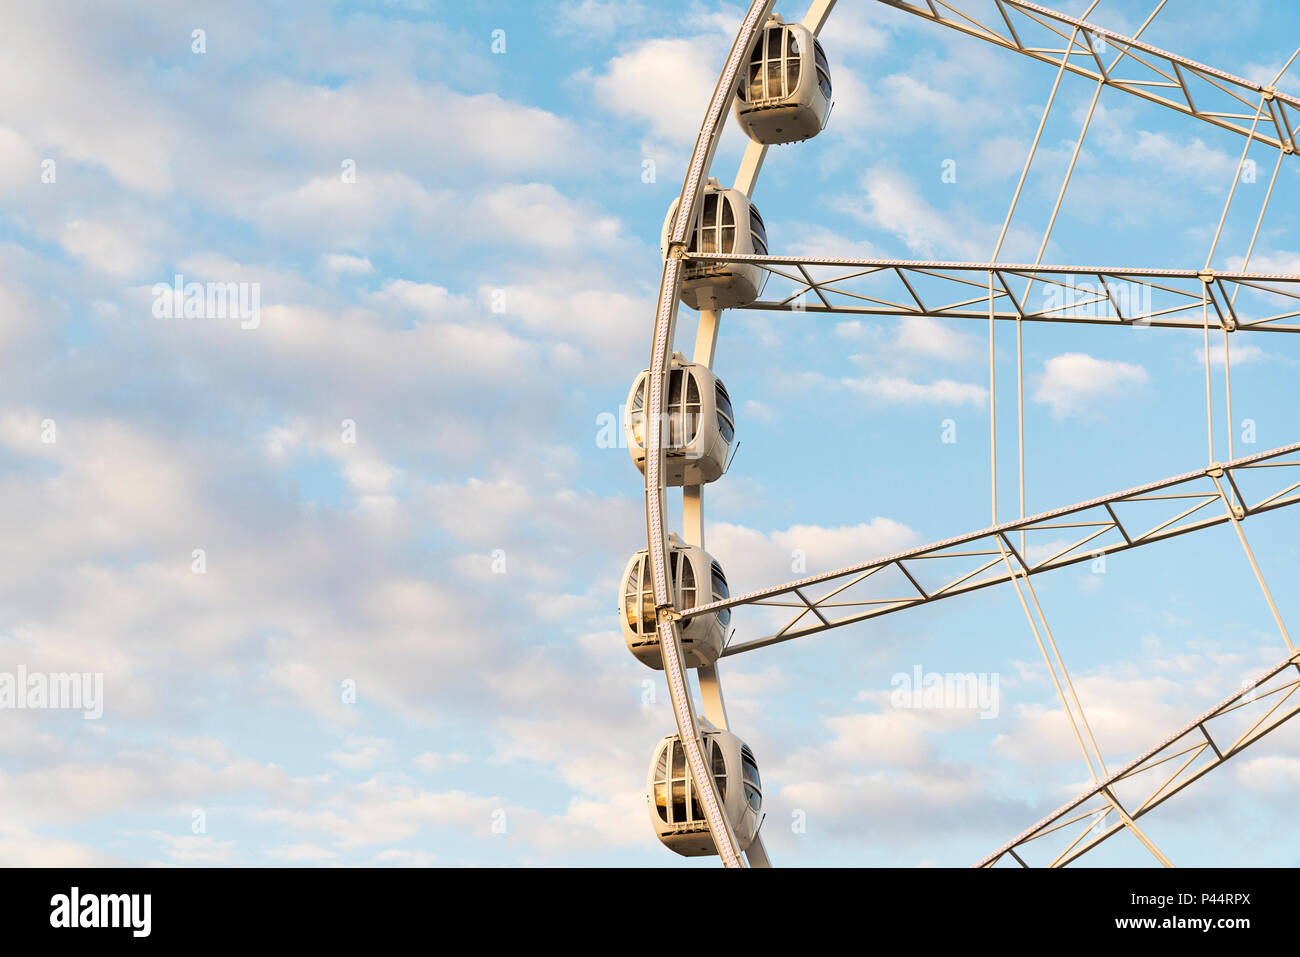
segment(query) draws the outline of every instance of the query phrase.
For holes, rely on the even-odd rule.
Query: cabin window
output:
[[[645,419],[644,410],[646,398],[647,376],[643,373],[638,380],[628,412],[634,446],[645,448]]]
[[[716,739],[711,739],[712,757],[712,774],[719,793],[719,801],[726,802],[726,787],[727,779],[725,757],[723,750],[718,744]]]
[[[660,749],[656,762],[654,777],[654,799],[659,817],[665,823],[669,823],[668,810],[668,767],[670,747],[665,746]]]
[[[751,61],[748,68],[748,82],[742,87],[741,94],[743,99],[748,102],[758,101],[763,98],[763,61],[759,54],[762,45],[761,41],[755,48],[755,57]]]
[[[741,754],[742,776],[746,798],[751,808],[757,812],[761,807],[761,785],[757,765],[748,747],[744,747]]]
[[[799,46],[794,31],[787,29],[786,60],[785,70],[786,86],[782,92],[782,96],[790,96],[795,92],[799,84],[801,73],[801,64]]]
[[[669,789],[672,797],[671,806],[672,815],[670,823],[683,823],[688,821],[687,812],[687,796],[689,788],[688,773],[686,767],[684,749],[680,739],[674,738],[667,747],[671,750],[671,777]]]
[[[763,37],[756,44],[748,65],[746,75],[739,92],[743,102],[754,103],[783,99],[793,95],[799,86],[802,70],[802,59],[799,41],[795,31],[787,26],[773,26],[766,29]]]
[[[653,798],[660,820],[667,824],[682,824],[704,821],[705,816],[698,790],[690,777],[685,758],[685,749],[679,737],[675,737],[662,746],[655,760],[653,780]],[[725,803],[729,778],[725,750],[713,734],[704,737],[705,759],[717,787],[719,800]],[[758,793],[757,769],[746,746],[741,753],[748,756],[749,765],[743,765],[743,782],[747,798],[757,811],[758,806],[749,795],[751,790]]]
[[[702,407],[698,382],[685,369],[670,370],[661,437],[665,450],[680,450],[694,441],[698,432]],[[647,403],[648,375],[643,373],[634,391],[627,414],[631,429],[632,439],[636,446],[645,448],[648,440],[645,411]]]
[[[625,586],[625,615],[629,628],[638,636],[653,635],[656,630],[656,621],[650,564],[647,556],[643,554],[637,560],[630,571]]]
[[[683,823],[688,821],[686,808],[687,804],[686,798],[688,781],[684,778],[679,779],[674,778],[671,784],[672,802],[672,823]]]
[[[710,190],[703,195],[701,212],[695,233],[691,239],[688,252],[706,255],[728,254],[736,251],[736,236],[739,218],[735,202],[718,191]]]
[[[763,221],[756,207],[750,206],[750,223],[751,237],[754,253],[758,255],[767,255],[768,251],[767,235]]]
[[[824,96],[829,100],[832,93],[829,65],[820,42],[814,39],[814,50],[815,62],[819,85]]]
[[[696,579],[693,565],[681,552],[673,551],[671,557],[673,561],[672,570],[674,579],[679,582],[679,586],[676,598],[676,602],[679,607],[686,608],[694,607],[696,603]],[[677,577],[678,563],[680,556],[681,576]]]
[[[677,448],[683,445],[682,436],[682,428],[681,409],[683,401],[683,381],[682,370],[671,370],[669,378],[669,388],[666,405],[668,432],[668,448]]]
[[[716,387],[715,391],[719,431],[726,442],[730,443],[734,436],[734,414],[728,394],[720,381],[716,381]]]
[[[712,599],[716,601],[726,600],[729,596],[728,586],[720,566],[714,561],[711,571]],[[729,623],[731,615],[731,608],[725,608],[717,612],[718,619],[724,627]]]
[[[704,197],[704,207],[702,221],[701,242],[702,246],[701,251],[705,253],[718,253],[717,234],[719,195],[715,192],[708,192]]]
[[[696,437],[702,412],[702,406],[698,383],[698,377],[692,372],[681,370],[687,385],[685,403],[682,410],[682,425],[683,437],[682,446],[689,445]]]

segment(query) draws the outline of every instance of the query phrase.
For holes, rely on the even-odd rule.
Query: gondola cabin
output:
[[[679,736],[672,735],[659,742],[651,762],[648,778],[648,798],[650,817],[656,834],[665,846],[683,856],[700,856],[716,854],[716,848],[687,766],[686,755]],[[741,851],[746,851],[753,842],[761,821],[762,794],[757,764],[750,749],[737,736],[725,730],[703,731],[704,757],[711,770],[725,814],[731,825]]]
[[[742,190],[723,188],[716,179],[710,178],[697,205],[695,226],[688,241],[688,254],[743,254],[768,255],[767,237],[762,217]],[[692,262],[688,260],[682,279],[681,301],[695,310],[738,308],[748,306],[757,299],[766,277],[766,271],[753,263]],[[676,199],[670,207],[663,229],[661,245],[665,256],[679,203]]]
[[[717,480],[725,471],[735,436],[735,420],[733,406],[723,383],[707,366],[688,362],[680,353],[673,353],[667,378],[660,438],[665,453],[663,471],[665,485],[670,487],[705,484]],[[647,418],[649,370],[642,372],[633,383],[625,408],[625,432],[630,455],[640,471],[644,474],[649,434]]]
[[[651,566],[647,550],[641,550],[634,555],[626,567],[620,597],[620,615],[623,634],[628,648],[639,661],[655,669],[663,669],[661,644],[657,628]],[[669,572],[675,607],[681,610],[729,598],[728,585],[720,565],[703,548],[685,544],[675,535],[670,534],[668,552]],[[731,615],[729,607],[719,611],[687,618],[680,623],[678,632],[686,667],[697,668],[714,664],[722,649]]]
[[[734,108],[738,122],[751,139],[764,145],[777,145],[805,140],[817,135],[826,126],[832,102],[832,89],[829,65],[819,41],[806,27],[796,23],[784,23],[775,14],[767,23],[755,46],[738,91]]]

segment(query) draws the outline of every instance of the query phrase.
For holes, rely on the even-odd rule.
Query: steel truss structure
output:
[[[1250,516],[1300,503],[1300,442],[1131,489],[869,561],[682,610],[675,615],[683,619],[744,605],[798,609],[797,613],[776,633],[729,646],[723,655],[733,655],[1022,578],[1150,544],[1229,522],[1236,526]],[[1260,498],[1247,498],[1242,489],[1256,486],[1253,471],[1278,470],[1286,477],[1266,484],[1270,490]],[[827,584],[836,586],[818,597],[809,597],[810,588]],[[881,580],[893,571],[892,589]]]
[[[1300,652],[1282,661],[1107,778],[1087,790],[979,862],[977,866],[987,868],[1010,862],[1030,868],[1029,860],[1050,842],[1044,839],[1074,837],[1063,846],[1041,851],[1048,866],[1065,866],[1136,821],[1300,712]],[[1227,725],[1231,717],[1241,719],[1235,729]],[[1160,768],[1160,774],[1147,774]]]
[[[1290,154],[1296,153],[1296,135],[1300,125],[1300,99],[1277,91],[1273,85],[1263,85],[1196,62],[1082,20],[1021,0],[991,0],[1000,23],[987,16],[980,20],[969,12],[977,5],[969,2],[956,4],[933,0],[917,3],[902,0],[878,1],[957,31],[1019,53],[1210,124],[1246,136]],[[1264,128],[1255,128],[1260,111],[1257,101],[1263,101]]]
[[[1127,829],[1166,867],[1172,863],[1140,828],[1139,819],[1289,719],[1300,709],[1300,658],[1244,531],[1245,519],[1300,502],[1300,442],[1246,457],[1234,457],[1230,432],[1226,459],[1217,460],[1211,392],[1211,329],[1222,336],[1228,414],[1231,419],[1230,336],[1241,331],[1300,333],[1300,276],[1252,272],[1247,268],[1285,156],[1295,155],[1300,101],[1275,89],[1300,49],[1270,84],[1257,83],[1153,47],[1138,39],[1168,0],[1161,0],[1133,38],[1106,29],[1082,19],[1019,0],[972,2],[876,0],[889,6],[1055,67],[1056,78],[992,257],[985,263],[689,254],[690,232],[738,81],[776,0],[751,0],[717,82],[689,162],[666,250],[653,328],[646,407],[645,515],[656,622],[672,709],[693,787],[724,866],[768,865],[760,837],[742,854],[702,750],[701,727],[728,728],[718,666],[697,669],[701,707],[691,693],[679,635],[684,620],[724,609],[751,606],[788,618],[772,634],[730,645],[722,653],[731,656],[991,586],[1013,586],[1093,780],[1082,794],[979,862],[979,866],[1071,863],[1115,834]],[[746,308],[866,316],[980,320],[988,322],[992,525],[954,538],[697,606],[679,609],[668,572],[664,410],[684,270],[692,262],[755,262],[776,279],[777,293]],[[1286,659],[1116,772],[1108,771],[1032,583],[1037,574],[1223,524],[1232,524],[1289,654]],[[1208,464],[1194,471],[1035,515],[1025,515],[1022,329],[1028,321],[1197,330],[1204,336]],[[1245,146],[1204,267],[1168,269],[1043,265],[1042,258],[1101,93],[1107,87],[1245,137]],[[1009,264],[997,260],[1063,76],[1066,72],[1095,82],[1093,98],[1034,264]],[[1008,522],[998,518],[994,329],[1005,322],[1016,327],[1021,514]],[[1247,154],[1255,144],[1277,151],[1276,164],[1241,271],[1224,272],[1211,267]],[[703,488],[683,488],[683,540],[704,545]],[[693,362],[712,367],[721,313],[700,311]],[[752,197],[768,148],[750,143],[733,186]],[[836,0],[813,0],[802,24],[816,36],[833,10]]]
[[[1178,328],[1200,331],[1204,328],[1203,305],[1209,308],[1209,327],[1214,330],[1300,332],[1300,324],[1285,321],[1300,317],[1300,275],[1202,270],[822,258],[717,254],[688,256],[689,262],[756,263],[790,287],[782,298],[758,300],[747,309],[872,316],[989,319],[987,280],[993,281],[993,318],[1000,320]],[[815,272],[835,269],[835,273],[817,279]],[[1036,303],[1029,300],[1032,289],[1038,290]],[[1239,307],[1237,300],[1244,291],[1246,298]]]

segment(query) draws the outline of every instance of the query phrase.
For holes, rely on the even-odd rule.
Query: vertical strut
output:
[[[1103,776],[1107,774],[1103,757],[1032,583],[1026,574],[1017,575],[1011,566],[1005,543],[998,537],[998,546],[1021,605],[1052,679],[1056,691],[1094,782],[1099,780],[1093,764],[1094,757]],[[1073,30],[996,244],[992,261],[997,261],[1039,144],[1067,62],[1077,42],[1079,30],[1078,25]],[[1026,514],[1026,492],[1024,402],[1023,315],[1018,308],[1016,320],[1017,405],[1019,476],[1019,513],[1022,520]],[[1041,263],[1099,101],[1105,78],[1104,74],[1097,84],[1040,245],[1035,265]],[[988,295],[990,318],[990,386],[993,505],[993,523],[997,525],[996,426],[992,272],[990,270]],[[1107,791],[1107,799],[1133,834],[1166,868],[1174,865],[1137,826],[1114,797]],[[1149,26],[1166,2],[1161,0],[1135,35],[1135,39]],[[1031,612],[1021,588],[1020,576],[1032,600],[1038,619]],[[1034,283],[1031,277],[1021,301],[1026,301]],[[1026,552],[1025,533],[1021,530],[1021,556]],[[1055,660],[1055,667],[1043,639],[1044,633]],[[1083,16],[1089,15],[1100,0],[1094,0]],[[1055,668],[1060,667],[1060,679]]]
[[[1239,511],[1243,511],[1229,499],[1221,483],[1222,469],[1219,474],[1211,473],[1211,477],[1224,503],[1235,530],[1280,633],[1289,650],[1295,652],[1295,647],[1250,545],[1244,531]]]
[[[704,716],[713,727],[727,731],[729,727],[719,671],[716,664],[696,669]],[[686,543],[704,548],[705,544],[703,509],[703,485],[683,487],[683,533]],[[710,369],[714,361],[722,311],[714,309],[701,309],[699,319],[693,361]]]

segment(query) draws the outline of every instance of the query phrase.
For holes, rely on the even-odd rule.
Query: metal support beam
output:
[[[1188,59],[1096,25],[1023,0],[993,0],[1001,21],[984,22],[971,13],[972,4],[928,0],[922,4],[905,0],[879,0],[883,3],[959,32],[1058,67],[1155,104],[1294,154],[1300,119],[1300,100],[1267,86]],[[1266,124],[1251,130],[1253,113],[1261,95],[1270,103]],[[1065,44],[1072,30],[1081,30],[1087,45],[1082,48]],[[1104,63],[1101,50],[1113,48],[1121,54],[1111,63]]]
[[[767,285],[779,297],[756,301],[746,309],[854,316],[951,318],[1020,321],[1202,330],[1207,320],[1210,330],[1300,332],[1300,310],[1300,275],[1241,271],[989,263],[724,254],[691,254],[689,261],[719,263],[753,263],[763,266],[773,278]],[[1037,303],[1012,293],[1013,279],[1029,280],[1039,290]],[[994,280],[992,311],[989,306],[988,278]]]
[[[1069,864],[1142,817],[1300,712],[1300,652],[1282,661],[1102,781],[1094,785],[979,862],[976,867],[991,867],[1008,857],[1025,868],[1037,842],[1053,834],[1059,834],[1083,822],[1074,839],[1063,848],[1049,851],[1048,866],[1059,867]],[[1238,710],[1255,718],[1229,742],[1217,743],[1206,728],[1208,723]],[[1128,803],[1135,809],[1105,828],[1100,826],[1116,803],[1114,789],[1131,783],[1139,799]],[[1173,772],[1146,777],[1153,769],[1175,765]]]
[[[782,629],[768,636],[730,645],[723,655],[733,655],[965,593],[1208,528],[1300,502],[1300,442],[1086,501],[1011,521],[914,549],[682,610],[682,619],[745,605],[789,608],[795,615]],[[1270,477],[1268,494],[1251,504],[1227,503],[1215,480],[1224,477],[1238,489],[1248,476]],[[1054,540],[1067,533],[1072,541],[1037,559],[1016,549],[1011,536],[1022,531],[1028,534],[1048,532]],[[956,559],[957,572],[950,568],[924,589],[917,582],[926,563],[946,563]],[[808,597],[809,590],[820,583],[836,586],[819,597]],[[876,575],[896,571],[892,586]],[[907,575],[898,570],[902,561],[908,562]]]

